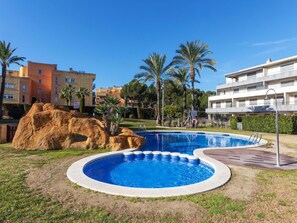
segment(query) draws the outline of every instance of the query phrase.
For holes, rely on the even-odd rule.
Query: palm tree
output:
[[[140,73],[135,75],[135,78],[143,80],[143,82],[151,81],[155,84],[157,96],[157,124],[160,124],[160,116],[161,106],[160,102],[161,90],[161,84],[163,80],[167,78],[169,71],[172,65],[172,62],[167,65],[165,65],[166,59],[166,55],[160,55],[156,53],[152,53],[148,58],[142,61],[146,64],[142,66],[140,66],[140,69],[144,70],[146,72]]]
[[[76,96],[80,99],[80,112],[83,112],[84,111],[85,103],[85,96],[89,96],[90,94],[89,90],[87,88],[81,87],[80,87],[76,93],[75,92]]]
[[[183,100],[183,118],[185,121],[185,116],[187,101],[187,88],[188,88],[191,86],[189,85],[190,81],[190,76],[188,72],[189,71],[188,68],[175,68],[177,69],[173,69],[170,74],[171,77],[170,82],[176,88],[181,88],[184,99]],[[195,82],[199,83],[200,82],[195,80]]]
[[[2,78],[0,94],[0,119],[2,119],[3,113],[2,109],[3,105],[3,100],[5,88],[6,75],[7,67],[8,69],[9,65],[14,64],[20,65],[19,61],[24,61],[25,59],[25,57],[23,57],[13,56],[14,51],[15,53],[16,48],[12,49],[10,45],[10,41],[7,45],[5,41],[0,41],[0,60],[2,67]]]
[[[73,87],[73,86],[69,84],[69,85],[64,86],[61,91],[60,96],[61,99],[65,99],[66,101],[67,106],[69,105],[69,101],[70,103],[72,99],[72,94],[76,93],[75,92],[75,87]]]
[[[174,57],[174,63],[185,67],[189,69],[190,71],[190,76],[192,88],[191,96],[192,102],[192,110],[194,110],[194,87],[196,72],[199,77],[200,77],[200,72],[203,68],[207,68],[215,71],[217,70],[213,67],[216,63],[216,61],[206,57],[211,54],[212,54],[212,52],[208,50],[208,45],[199,41],[195,40],[190,42],[187,41],[186,44],[181,44],[176,52],[178,55]]]

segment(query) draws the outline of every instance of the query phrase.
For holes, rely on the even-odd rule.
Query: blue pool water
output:
[[[227,135],[229,134],[213,134],[201,132],[140,132],[136,133],[144,137],[145,137],[146,141],[145,145],[140,149],[143,151],[161,151],[178,152],[193,155],[193,151],[200,148],[221,147],[234,147],[245,146],[255,144],[246,140],[248,139]]]
[[[84,166],[83,171],[87,176],[93,179],[107,183],[122,186],[142,188],[158,188],[182,186],[185,185],[192,184],[203,181],[211,177],[214,173],[214,169],[208,165],[202,162],[195,164],[191,164],[188,162],[177,161],[170,158],[166,159],[162,157],[158,159],[152,158],[154,157],[128,160],[121,154],[106,157],[102,159],[95,160]]]

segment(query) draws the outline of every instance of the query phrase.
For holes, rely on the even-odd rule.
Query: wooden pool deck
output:
[[[252,167],[264,168],[277,169],[282,169],[286,170],[295,169],[297,170],[297,158],[285,155],[280,154],[280,162],[281,166],[279,167],[276,166],[276,154],[271,152],[265,151],[256,150],[248,149],[212,149],[203,151],[205,155],[209,156],[224,163],[228,165],[234,165]]]

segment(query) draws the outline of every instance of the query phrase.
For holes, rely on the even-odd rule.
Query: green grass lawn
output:
[[[75,205],[83,205],[76,203],[71,203],[67,205],[52,197],[44,195],[38,191],[34,191],[27,186],[25,182],[27,176],[32,171],[52,165],[60,161],[66,160],[75,157],[79,158],[86,155],[91,155],[109,150],[77,150],[43,151],[20,151],[13,149],[9,143],[0,145],[0,222],[144,222],[151,221],[155,216],[148,215],[141,220],[137,216],[126,218],[116,216],[112,211],[108,212],[99,206],[93,207],[88,207],[77,209]],[[112,196],[108,196],[109,199],[114,199],[116,203],[123,200],[138,204],[145,202],[151,202],[150,206],[154,206],[154,202],[176,202],[188,202],[195,207],[199,207],[204,213],[200,220],[191,221],[191,219],[186,221],[181,216],[170,216],[166,215],[153,222],[264,222],[294,222],[297,217],[296,207],[297,203],[296,199],[297,195],[297,171],[292,171],[262,170],[257,175],[255,179],[257,183],[255,190],[251,199],[247,200],[243,200],[233,199],[224,194],[224,190],[237,183],[237,178],[240,172],[232,176],[231,182],[221,188],[205,193],[187,196],[155,199],[127,198]],[[122,125],[130,128],[137,129],[140,124],[145,124],[148,129],[156,129],[154,120],[126,120]],[[209,128],[190,129],[192,130],[236,133],[249,135],[250,132],[237,131],[223,128]],[[73,185],[65,179],[78,193],[84,193],[84,196],[96,196],[96,192],[85,190],[81,190],[79,186]],[[128,211],[124,209],[121,211],[125,214]],[[237,187],[243,187],[246,185],[242,184]],[[160,212],[162,208],[155,212]]]

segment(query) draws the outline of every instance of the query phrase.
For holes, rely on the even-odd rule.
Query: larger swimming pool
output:
[[[184,153],[186,154],[193,155],[194,150],[197,149],[206,148],[237,147],[250,146],[256,143],[251,142],[245,137],[227,134],[212,133],[198,132],[138,132],[139,135],[145,137],[146,141],[145,145],[140,149],[143,151],[164,151]]]

